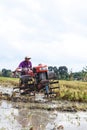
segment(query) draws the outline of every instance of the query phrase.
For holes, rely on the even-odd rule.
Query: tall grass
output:
[[[14,78],[4,77],[0,77],[0,85],[6,85],[4,86],[12,85],[17,86],[19,82],[19,79],[18,78]]]
[[[77,81],[62,81],[64,80],[60,81],[59,80],[60,90],[56,90],[56,93],[58,93],[58,96],[55,98],[68,100],[72,101],[87,102],[87,82]]]

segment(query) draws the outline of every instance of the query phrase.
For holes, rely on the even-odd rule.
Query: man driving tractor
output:
[[[19,66],[17,67],[16,72],[21,72],[20,80],[21,80],[20,86],[24,86],[25,83],[26,85],[25,84],[25,89],[27,85],[29,87],[30,85],[31,89],[33,89],[31,88],[35,86],[35,83],[38,90],[39,91],[44,88],[45,88],[45,90],[48,97],[49,93],[49,89],[48,82],[47,70],[47,66],[46,65],[44,66],[41,64],[40,64],[37,66],[32,68],[32,62],[30,61],[31,57],[27,56],[26,56],[24,61],[20,62]],[[34,82],[35,81],[32,87],[31,86],[31,84],[26,84],[30,82],[28,80],[28,79],[31,80],[28,78],[32,78],[30,79],[34,78]]]

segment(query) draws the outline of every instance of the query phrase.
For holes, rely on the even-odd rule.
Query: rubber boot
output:
[[[47,86],[45,86],[47,97],[49,97],[49,87]]]

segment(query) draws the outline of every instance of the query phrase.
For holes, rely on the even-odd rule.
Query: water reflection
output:
[[[11,130],[29,130],[31,126],[33,126],[33,130],[45,130],[45,126],[46,126],[48,122],[51,122],[51,119],[49,119],[49,113],[48,111],[36,110],[32,109],[34,110],[30,110],[26,108],[26,109],[24,108],[23,110],[22,108],[20,109],[13,108],[11,103],[10,103],[6,101],[1,101],[0,104],[0,128]]]
[[[0,101],[0,129],[1,129],[5,130],[3,129],[10,130],[16,130],[14,129],[19,130],[20,130],[21,127],[15,118],[14,115],[15,110],[13,109],[11,104],[6,102],[7,101]],[[18,111],[18,110],[17,109],[17,111]]]
[[[45,127],[49,121],[51,121],[49,118],[49,113],[46,111],[36,110],[32,110],[23,109],[19,110],[18,116],[16,118],[19,123],[20,124],[21,124],[23,128],[28,128],[28,129],[32,126],[33,126],[33,130],[45,130]]]
[[[87,112],[83,112],[73,113],[62,113],[58,112],[58,115],[55,121],[54,122],[55,124],[60,126],[62,123],[64,127],[64,130],[70,130],[68,129],[73,130],[86,130],[87,128]]]
[[[60,112],[55,111],[51,112],[53,111],[48,112],[50,111],[38,110],[34,110],[36,109],[31,110],[25,107],[26,108],[21,107],[23,108],[19,109],[15,107],[13,109],[13,106],[11,102],[4,101],[0,101],[0,129],[7,130],[29,130],[31,126],[33,126],[33,130],[54,130],[54,127],[59,129],[62,128],[65,130],[86,130],[87,128],[87,112],[70,113]]]

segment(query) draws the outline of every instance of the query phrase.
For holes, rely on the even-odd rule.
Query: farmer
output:
[[[16,70],[17,71],[21,71],[21,75],[27,74],[26,73],[30,70],[32,70],[32,62],[30,61],[31,57],[27,56],[26,56],[24,60],[21,62],[20,63]]]

